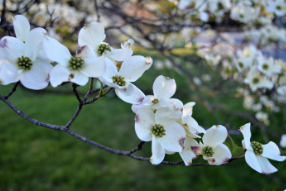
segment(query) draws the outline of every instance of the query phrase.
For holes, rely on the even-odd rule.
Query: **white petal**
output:
[[[192,164],[192,159],[196,157],[196,156],[193,151],[183,151],[179,153],[185,164],[187,166],[191,164]]]
[[[264,145],[262,145],[263,149],[263,152],[261,156],[274,160],[279,161],[284,161],[286,158],[286,156],[282,156],[280,155],[280,151],[277,145],[273,142],[269,142],[268,144]]]
[[[51,64],[44,60],[38,59],[33,62],[33,64],[31,70],[25,71],[23,71],[20,75],[20,80],[23,85],[27,88],[37,90],[45,88],[48,85],[49,81],[49,74],[53,67]]]
[[[188,137],[187,136],[184,142],[183,152],[184,151],[192,151],[193,153],[192,147],[194,147],[198,146],[198,143],[195,139]]]
[[[164,126],[169,125],[178,120],[177,118],[173,118],[172,115],[175,112],[171,111],[168,107],[161,107],[163,108],[158,108],[156,111],[155,116],[155,120],[156,124],[160,124]]]
[[[146,58],[142,56],[133,56],[124,60],[121,66],[119,73],[122,77],[125,77],[125,80],[129,82],[133,82],[140,78],[147,69],[149,69],[152,64],[152,60],[149,60],[152,58],[148,57]]]
[[[122,89],[115,88],[115,92],[120,99],[128,103],[133,104],[140,104],[144,98],[145,96],[145,94],[138,88],[134,85],[130,83],[127,89],[126,90]],[[129,91],[129,89],[132,89],[132,91]]]
[[[143,109],[138,110],[137,114],[136,112],[135,123],[135,130],[137,135],[140,140],[145,141],[151,141],[152,137],[152,128],[155,124],[154,114],[151,110],[143,108]]]
[[[13,65],[5,63],[6,62],[2,62],[0,66],[0,84],[5,85],[12,83],[18,82],[19,80],[19,75],[17,71],[15,73],[15,70],[17,70],[17,67]]]
[[[0,46],[0,58],[1,60],[5,60],[10,64],[16,64],[18,58],[24,55],[24,43],[18,39],[13,37],[4,37],[1,39]]]
[[[245,154],[245,158],[248,165],[255,170],[260,173],[262,173],[262,169],[258,161],[258,158],[253,151],[247,150]]]
[[[78,43],[80,46],[89,45],[90,45],[96,52],[99,46],[105,38],[106,36],[104,30],[104,28],[102,24],[97,22],[93,22],[89,24],[86,24],[79,32]]]
[[[163,147],[160,142],[156,140],[155,136],[153,134],[152,139],[152,155],[150,159],[150,161],[153,165],[157,165],[160,164],[163,160],[165,156],[165,151]]]
[[[242,132],[244,139],[245,142],[244,143],[246,149],[252,149],[250,141],[251,135],[250,127],[250,123],[248,123],[246,124],[239,128],[241,129],[238,129]]]
[[[80,71],[86,76],[95,78],[100,76],[104,73],[106,68],[105,59],[109,59],[105,57],[96,57],[96,56],[93,50],[88,46],[83,46],[81,49],[81,50],[80,54],[77,55],[81,57],[84,59],[85,63]]]
[[[190,102],[186,104],[183,106],[183,116],[190,115],[191,117],[193,109],[193,108],[196,103],[194,102]]]
[[[262,173],[266,174],[270,174],[275,172],[278,171],[269,161],[267,158],[261,156],[257,156],[257,159],[262,171]]]
[[[63,67],[63,66],[59,64],[55,66],[50,73],[50,82],[53,87],[56,87],[64,82],[70,82],[70,77],[71,79],[70,74],[71,74],[69,70],[65,67]]]
[[[227,130],[224,126],[220,125],[215,125],[217,126],[213,126],[207,130],[203,137],[203,141],[205,146],[212,146],[210,147],[214,148],[218,145],[222,143],[226,140],[227,136]]]
[[[179,124],[175,122],[171,124],[163,127],[166,131],[164,132],[167,134],[161,137],[156,137],[158,141],[160,141],[162,145],[164,148],[165,149],[172,152],[181,152],[183,147],[186,136],[186,134],[184,128]]]
[[[32,30],[31,30],[25,43],[24,55],[28,57],[33,61],[35,60],[38,55],[40,50],[41,50],[42,44],[41,44],[43,40],[47,33],[47,31],[42,28],[36,28]]]
[[[105,84],[111,87],[112,87],[116,86],[117,85],[113,83],[112,77],[116,75],[118,75],[118,73],[117,69],[115,65],[109,58],[105,58],[104,57],[103,55],[102,58],[104,58],[105,66],[106,66],[105,72],[99,77],[99,80]]]
[[[25,42],[28,38],[28,37],[30,30],[30,26],[29,22],[26,17],[25,17],[21,15],[15,15],[17,16],[13,17],[13,24],[15,33],[17,38],[23,42]]]
[[[72,82],[81,86],[83,86],[87,84],[88,82],[88,80],[89,78],[81,73],[82,72],[74,71],[71,70],[70,73],[71,71],[71,75],[69,76],[72,76],[70,80],[70,82]]]
[[[214,156],[213,154],[214,161],[213,165],[220,165],[228,162],[232,157],[232,156],[231,152],[227,146],[223,144],[220,144],[214,148],[213,147]]]
[[[165,77],[161,75],[157,77],[153,85],[153,89],[154,95],[157,99],[158,98],[168,99],[174,95],[176,90],[176,85],[175,80],[168,77]]]
[[[131,48],[125,48],[121,49],[113,49],[110,54],[109,57],[115,60],[121,62],[119,61],[123,61],[128,58],[132,56],[133,52]]]
[[[49,60],[51,61],[55,61],[63,66],[67,67],[68,65],[69,60],[71,59],[71,55],[69,51],[64,45],[60,44],[57,40],[46,35],[43,41],[43,48],[44,52]]]

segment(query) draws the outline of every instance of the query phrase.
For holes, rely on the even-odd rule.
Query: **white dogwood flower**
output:
[[[269,77],[270,77],[274,74],[278,74],[281,73],[281,66],[277,64],[274,64],[274,59],[272,58],[266,59],[262,56],[260,56],[257,58],[258,64],[258,69],[263,73]]]
[[[271,13],[275,13],[277,17],[278,16],[282,16],[285,15],[286,6],[284,0],[277,0],[273,1],[268,1],[268,4],[269,5],[265,6],[267,10]]]
[[[178,123],[173,120],[173,119],[166,117],[166,108],[159,108],[155,113],[149,109],[143,108],[138,110],[136,114],[135,121],[135,130],[137,135],[140,140],[145,141],[152,141],[152,157],[150,158],[150,162],[155,165],[161,163],[165,156],[165,150],[172,152],[181,152],[183,148],[184,143],[186,136],[184,128]]]
[[[279,161],[284,161],[286,158],[286,156],[281,156],[280,153],[278,146],[273,142],[269,142],[268,144],[264,145],[258,142],[254,141],[250,142],[251,134],[250,127],[250,123],[247,123],[239,129],[242,133],[244,138],[243,143],[244,148],[247,150],[245,154],[245,158],[248,165],[255,170],[260,173],[268,174],[276,172],[277,170],[269,161],[268,159]]]
[[[50,79],[52,87],[56,87],[64,82],[72,82],[82,86],[88,82],[88,77],[94,77],[92,78],[98,77],[104,73],[105,69],[106,62],[110,61],[112,64],[112,61],[108,59],[108,60],[103,56],[97,57],[92,49],[87,45],[80,48],[79,52],[76,56],[72,56],[69,51],[64,45],[60,44],[57,40],[46,35],[43,41],[43,48],[44,52],[49,60],[54,61],[58,63],[53,69],[50,74],[52,79]]]
[[[128,103],[135,104],[140,104],[144,98],[145,96],[142,91],[130,82],[134,82],[143,75],[144,72],[149,69],[152,64],[153,61],[152,61],[151,57],[136,56],[133,56],[126,58],[123,62],[118,72],[117,68],[113,62],[110,62],[106,63],[106,72],[101,76],[99,78],[100,81],[109,86],[115,88],[115,92],[119,98]]]
[[[264,88],[271,89],[273,87],[273,83],[268,79],[267,80],[266,76],[261,74],[256,67],[252,67],[249,72],[247,76],[244,80],[245,83],[249,85],[252,91],[256,91],[259,88]]]
[[[193,147],[192,150],[197,154],[203,155],[203,158],[208,161],[209,164],[216,165],[220,165],[228,162],[232,157],[232,155],[228,147],[224,144],[222,143],[226,140],[227,136],[227,130],[224,126],[219,125],[213,126],[207,130],[202,139],[204,143],[200,142],[198,147]]]
[[[36,90],[45,88],[49,82],[49,73],[53,68],[51,64],[45,60],[39,57],[40,46],[44,37],[47,33],[44,29],[40,28],[36,28],[30,31],[30,27],[29,23],[26,18],[18,14],[14,19],[14,25],[17,38],[11,37],[3,37],[0,42],[0,59],[5,61],[5,64],[1,64],[1,74],[0,78],[3,84],[13,83],[20,80],[21,83],[27,88]]]

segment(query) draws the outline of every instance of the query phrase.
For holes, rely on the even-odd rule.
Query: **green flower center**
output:
[[[265,70],[266,70],[270,67],[266,64],[263,64],[262,68]]]
[[[33,64],[31,60],[30,59],[30,58],[22,56],[18,58],[17,63],[20,68],[24,70],[29,70],[31,69]]]
[[[239,15],[240,18],[244,18],[244,15],[242,14]]]
[[[208,157],[212,157],[214,153],[213,150],[213,148],[208,146],[207,146],[203,148],[203,150],[202,154]]]
[[[156,98],[153,100],[152,101],[153,104],[156,104],[160,101]]]
[[[126,82],[124,79],[124,77],[122,77],[119,75],[120,76],[116,75],[114,76],[112,76],[113,83],[114,83],[120,86],[125,86]]]
[[[106,50],[111,51],[110,46],[106,44],[101,44],[98,49],[98,54],[101,56]]]
[[[257,155],[261,155],[263,152],[263,148],[261,143],[254,141],[250,143],[252,144],[251,145],[255,154]]]
[[[259,78],[255,78],[251,81],[255,84],[257,84],[259,82]]]
[[[241,62],[240,62],[237,64],[241,67],[239,68],[243,68],[244,64]]]
[[[81,57],[77,56],[73,56],[69,61],[69,67],[73,70],[80,70],[84,64],[85,63],[83,59]]]
[[[279,6],[276,6],[277,11],[278,10],[281,10],[282,8],[282,7],[278,5]]]
[[[163,126],[159,124],[155,124],[152,128],[152,133],[157,137],[162,137],[167,134],[164,132],[166,131]]]

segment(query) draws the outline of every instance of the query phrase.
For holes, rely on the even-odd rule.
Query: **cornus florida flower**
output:
[[[135,130],[137,135],[140,140],[145,141],[152,141],[152,156],[149,161],[153,164],[158,164],[162,162],[165,156],[165,150],[172,152],[181,152],[185,141],[186,135],[184,128],[179,124],[170,118],[166,117],[165,113],[167,108],[159,108],[155,113],[149,109],[143,108],[137,111],[135,119]]]
[[[254,60],[254,58],[252,57],[242,57],[238,59],[235,61],[236,68],[237,68],[239,72],[241,72],[248,68],[253,64]]]
[[[212,127],[207,130],[203,137],[203,143],[200,142],[199,146],[191,148],[196,154],[203,155],[203,158],[208,161],[209,164],[218,165],[220,165],[228,162],[228,161],[232,156],[231,152],[227,146],[223,144],[227,137],[227,131],[225,127],[220,125],[217,125]]]
[[[250,123],[247,123],[239,129],[242,132],[244,139],[242,143],[245,149],[247,150],[245,154],[245,159],[249,166],[255,170],[260,173],[268,174],[276,172],[277,170],[269,161],[268,159],[270,159],[278,161],[284,161],[286,158],[285,156],[281,156],[280,153],[278,146],[273,142],[269,142],[268,144],[264,145],[258,142],[254,141],[250,142],[251,134],[250,127]]]
[[[121,44],[121,49],[115,49],[109,46],[107,43],[103,42],[106,36],[105,33],[104,28],[102,24],[97,22],[93,22],[89,24],[87,24],[79,31],[78,44],[81,46],[88,45],[95,51],[95,55],[98,57],[102,56],[105,51],[109,51],[111,53],[107,55],[107,56],[117,61],[123,61],[127,58],[131,56],[133,52],[131,48],[133,46],[134,42],[131,38],[125,42]]]
[[[265,77],[267,76],[261,74],[256,67],[252,67],[249,72],[247,76],[244,80],[244,83],[249,84],[250,87],[252,91],[256,91],[259,88],[264,88],[271,89],[273,87],[273,83],[269,80]]]
[[[103,75],[99,77],[100,81],[109,86],[115,88],[115,92],[119,98],[128,103],[135,104],[140,104],[144,98],[146,96],[141,92],[142,91],[130,82],[134,82],[139,78],[140,78],[147,69],[149,69],[152,64],[153,61],[152,61],[151,57],[136,56],[131,56],[124,60],[118,72],[117,68],[113,62],[107,62],[106,65],[106,71]]]
[[[7,84],[19,81],[27,88],[36,90],[45,88],[49,82],[49,73],[53,67],[50,63],[43,59],[39,58],[38,54],[40,50],[40,46],[44,37],[47,32],[41,28],[36,28],[30,31],[30,26],[26,18],[20,15],[19,15],[14,18],[14,25],[17,37],[18,38],[10,37],[3,37],[0,42],[0,59],[5,61],[5,63],[1,64],[0,78],[2,84]]]
[[[277,74],[281,73],[281,66],[277,64],[274,64],[274,60],[273,58],[265,59],[265,58],[261,56],[257,58],[258,64],[258,68],[261,72],[270,77],[273,74]]]
[[[286,12],[286,6],[284,0],[276,0],[274,1],[270,1],[268,2],[268,6],[265,6],[267,10],[271,13],[275,13],[276,16],[283,16]]]
[[[53,87],[55,87],[65,82],[72,82],[82,86],[88,82],[88,77],[98,77],[104,73],[105,69],[106,62],[113,62],[110,60],[104,59],[104,57],[97,58],[93,50],[87,45],[80,48],[79,52],[76,56],[72,56],[67,48],[61,44],[56,40],[46,35],[43,41],[43,49],[46,55],[49,60],[54,61],[58,63],[53,69],[50,74],[51,78],[50,80]]]

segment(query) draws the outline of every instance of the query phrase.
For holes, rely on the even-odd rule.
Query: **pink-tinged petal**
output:
[[[205,146],[209,146],[213,148],[214,148],[218,145],[222,143],[226,140],[227,136],[227,130],[224,126],[220,125],[215,125],[213,126],[207,130],[203,137],[203,141]]]
[[[25,53],[24,54],[25,56],[30,58],[33,62],[36,59],[42,46],[42,42],[44,38],[47,34],[47,32],[45,29],[41,28],[36,28],[32,30],[31,30],[29,34],[27,39],[26,40],[24,50]]]
[[[57,40],[46,35],[43,41],[43,49],[45,54],[50,61],[54,61],[63,66],[67,67],[69,63],[68,63],[71,58],[71,55],[69,51],[64,45],[60,44]]]
[[[222,144],[219,145],[214,148],[213,149],[214,155],[212,156],[215,160],[215,162],[211,164],[215,165],[219,165],[227,163],[232,157],[231,151],[229,149],[226,145]]]
[[[81,73],[82,72],[74,71],[71,70],[70,73],[71,71],[70,78],[70,82],[77,84],[81,86],[83,86],[87,84],[88,82],[88,80],[89,78]]]
[[[106,37],[104,29],[104,27],[101,23],[95,22],[91,22],[93,23],[87,24],[79,31],[78,43],[80,46],[89,45],[96,51],[97,51],[99,46],[105,38]]]
[[[187,136],[184,142],[183,152],[184,151],[192,151],[193,153],[193,149],[191,149],[199,145],[198,144],[198,143],[195,139],[188,137]]]
[[[161,75],[159,76],[158,76],[154,82],[153,87],[154,96],[157,98],[162,98],[167,100],[168,99],[174,95],[176,90],[176,85],[175,80],[168,77],[165,77]]]
[[[153,165],[157,165],[160,164],[163,160],[165,156],[165,151],[163,147],[160,142],[156,140],[155,136],[153,134],[152,139],[152,155],[150,159],[150,161]]]
[[[71,78],[71,73],[67,68],[62,66],[62,65],[59,64],[55,66],[50,73],[50,82],[53,87],[57,87],[58,86],[64,82],[70,82]]]
[[[192,164],[192,159],[196,157],[197,156],[193,153],[195,152],[189,151],[183,151],[179,153],[184,162],[186,166],[190,166],[188,165]]]
[[[238,129],[242,132],[244,139],[245,142],[244,143],[246,149],[251,149],[252,151],[252,149],[250,141],[251,135],[250,127],[250,123],[248,123],[246,124],[239,128],[241,129]]]
[[[192,114],[193,108],[196,103],[194,102],[190,102],[186,104],[183,106],[183,116],[189,115],[192,116]]]
[[[247,150],[245,154],[245,158],[248,165],[253,169],[260,173],[263,173],[262,169],[259,163],[258,158],[253,151]]]
[[[147,96],[145,96],[140,104],[133,104],[131,110],[132,108],[132,110],[135,114],[139,109],[144,108],[149,108],[150,110],[149,104],[150,106],[149,102],[150,104],[152,99],[153,101],[154,97],[149,95]]]
[[[117,69],[115,65],[112,61],[111,59],[107,58],[106,59],[103,55],[102,57],[104,60],[106,68],[104,73],[99,77],[99,80],[103,83],[111,87],[113,87],[117,85],[113,83],[112,77],[116,75],[118,75],[118,73]]]
[[[12,37],[3,37],[0,42],[0,59],[3,60],[7,61],[10,64],[16,64],[18,58],[24,55],[24,43],[20,40],[16,38]]]
[[[133,82],[140,78],[147,69],[149,69],[152,64],[152,60],[150,57],[136,56],[132,56],[127,58],[123,61],[123,62],[120,69],[119,74],[120,75],[125,78],[125,80],[129,82]]]
[[[175,122],[171,124],[166,126],[163,126],[165,130],[165,135],[161,137],[156,137],[157,140],[161,142],[161,143],[164,148],[165,149],[172,152],[181,152],[183,148],[184,143],[186,136],[186,134],[184,128],[179,124]]]
[[[29,22],[26,17],[25,17],[21,15],[15,15],[17,16],[13,17],[13,24],[15,33],[17,38],[23,42],[27,41],[30,30],[30,26]]]
[[[20,80],[24,87],[35,90],[43,89],[43,88],[47,87],[47,86],[49,82],[49,78],[50,78],[49,74],[53,67],[51,64],[44,60],[38,59],[33,62],[33,64],[31,70],[24,70],[20,75]]]
[[[280,155],[280,151],[277,145],[273,142],[269,142],[268,144],[264,145],[262,145],[263,148],[263,152],[261,156],[270,159],[278,161],[282,161],[286,160],[286,156],[282,156]]]
[[[142,103],[143,99],[144,99],[145,95],[141,90],[134,85],[130,83],[126,90],[122,89],[115,88],[115,92],[120,99],[128,103],[133,104],[138,104]],[[131,90],[133,91],[130,91]]]
[[[135,131],[139,139],[143,141],[151,141],[152,137],[152,128],[155,124],[154,114],[151,110],[143,108],[143,109],[138,110],[135,117]]]
[[[261,156],[257,156],[257,159],[262,171],[262,173],[266,174],[270,174],[275,172],[278,171],[269,161],[267,158]]]
[[[6,62],[2,62],[0,65],[0,84],[2,85],[6,85],[12,83],[14,83],[19,81],[19,73],[16,71],[14,70],[17,70],[17,67],[13,65],[5,63]]]
[[[195,154],[200,155],[202,154],[202,150],[204,146],[200,141],[199,146],[191,146],[191,149]]]

